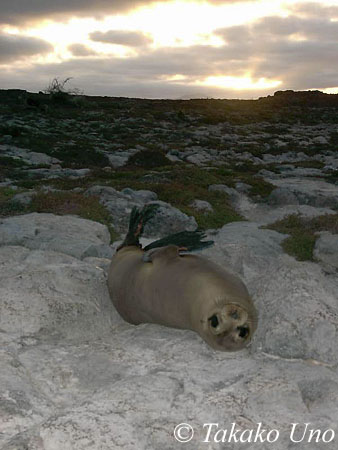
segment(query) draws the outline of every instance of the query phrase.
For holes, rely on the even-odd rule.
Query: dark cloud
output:
[[[97,54],[95,51],[84,45],[79,43],[74,43],[76,44],[72,44],[67,47],[70,52],[75,56],[80,56],[78,57],[95,55]]]
[[[52,19],[67,20],[72,16],[83,17],[87,16],[101,18],[109,14],[123,13],[141,6],[146,6],[155,3],[159,3],[159,0],[65,0],[1,0],[1,8],[0,23],[11,24],[17,24],[34,20],[38,20],[43,18],[47,19],[54,18]],[[245,0],[206,0],[209,4],[219,5],[233,3],[238,3]],[[160,0],[160,3],[166,3],[173,0]],[[203,2],[205,0],[195,0]],[[250,0],[254,2],[258,0]]]
[[[152,39],[143,33],[142,32],[121,30],[110,30],[106,32],[95,31],[97,32],[90,33],[90,40],[106,43],[115,44],[134,47],[143,46],[148,44],[152,42]]]
[[[0,63],[8,63],[14,60],[20,59],[24,57],[35,55],[48,53],[53,51],[53,47],[48,43],[44,40],[32,37],[2,33],[0,33]]]
[[[1,8],[0,23],[14,24],[43,18],[48,19],[52,18],[65,20],[73,16],[79,16],[104,17],[105,15],[123,12],[133,9],[137,7],[153,3],[156,0],[64,0],[1,0]],[[165,2],[170,0],[161,0]]]

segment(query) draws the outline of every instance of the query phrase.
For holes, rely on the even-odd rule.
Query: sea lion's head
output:
[[[227,303],[214,309],[208,317],[204,317],[203,324],[203,331],[201,335],[208,344],[215,349],[223,351],[235,351],[243,349],[249,344],[257,326],[257,315],[252,303],[249,308],[245,305],[236,303]]]
[[[226,279],[208,280],[208,289],[202,289],[198,295],[199,299],[195,319],[199,324],[197,330],[202,338],[214,349],[222,351],[237,351],[246,347],[250,342],[257,327],[257,313],[252,300],[245,286],[238,277],[227,275]],[[203,285],[206,286],[206,281],[205,279]]]

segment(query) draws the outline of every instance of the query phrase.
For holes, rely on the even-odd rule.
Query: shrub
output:
[[[148,150],[142,150],[129,157],[128,161],[128,165],[133,165],[149,169],[161,166],[166,166],[172,164],[170,160],[162,153],[158,151]]]
[[[70,99],[70,95],[78,95],[83,93],[77,88],[65,90],[65,85],[68,81],[72,79],[72,77],[65,78],[62,82],[56,76],[50,83],[48,87],[43,91],[46,94],[50,95],[51,100],[60,103],[67,103]]]

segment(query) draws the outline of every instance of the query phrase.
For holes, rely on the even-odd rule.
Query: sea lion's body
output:
[[[181,255],[177,245],[170,245],[145,252],[137,246],[124,246],[113,257],[109,271],[108,282],[110,295],[117,310],[124,319],[132,324],[153,323],[178,328],[195,330],[213,348],[221,350],[238,350],[247,345],[256,327],[257,318],[254,306],[246,288],[240,279],[206,258],[190,254]],[[150,253],[149,257],[145,258],[146,253]]]

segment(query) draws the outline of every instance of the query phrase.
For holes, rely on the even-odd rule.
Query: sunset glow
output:
[[[275,80],[268,80],[265,78],[261,78],[255,81],[249,76],[243,77],[221,76],[210,76],[205,80],[196,84],[199,84],[209,86],[215,86],[219,87],[232,89],[237,90],[249,90],[274,88],[278,87],[281,83],[281,81]]]

